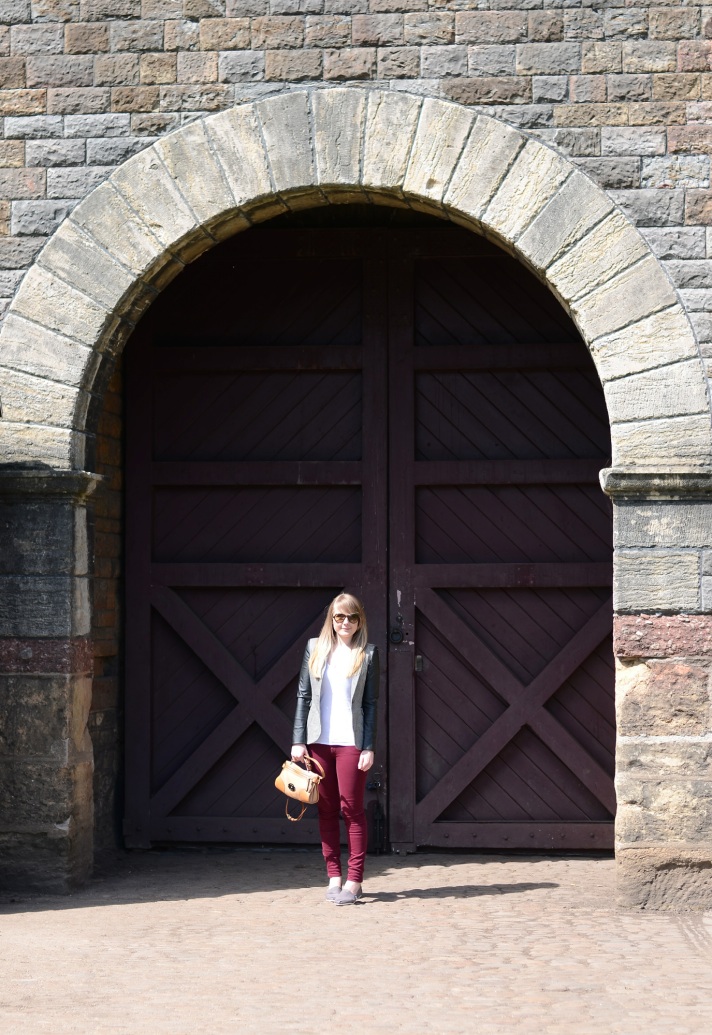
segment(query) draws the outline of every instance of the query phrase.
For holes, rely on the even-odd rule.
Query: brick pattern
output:
[[[0,316],[5,310],[26,267],[75,202],[94,188],[112,169],[153,140],[198,116],[293,85],[318,81],[378,83],[394,90],[422,90],[486,110],[536,135],[574,157],[642,229],[681,293],[706,354],[712,358],[712,195],[710,180],[712,93],[712,6],[665,3],[631,5],[625,0],[590,7],[581,0],[107,0],[42,0],[0,0],[0,113],[4,131],[0,146]]]
[[[118,368],[105,394],[103,409],[99,419],[96,443],[96,472],[104,478],[95,494],[91,511],[94,549],[92,637],[94,652],[94,673],[91,708],[88,725],[94,750],[95,851],[111,849],[117,843],[118,821],[116,809],[123,731],[121,656],[122,619],[121,610],[123,457],[122,452],[122,371]]]

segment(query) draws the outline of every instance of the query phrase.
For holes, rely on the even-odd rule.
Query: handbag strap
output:
[[[306,804],[303,804],[299,815],[295,817],[290,814],[289,809],[289,802],[291,799],[287,798],[285,806],[285,814],[288,819],[293,822],[297,822],[301,820],[306,812],[307,806]]]
[[[324,780],[325,776],[325,772],[320,762],[316,759],[307,755],[301,756],[301,759],[293,760],[298,763],[303,761],[307,770],[312,771],[312,763],[316,766],[319,771],[319,778]]]

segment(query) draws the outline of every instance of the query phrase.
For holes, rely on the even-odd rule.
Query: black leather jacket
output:
[[[379,688],[380,672],[378,649],[372,644],[367,644],[364,664],[367,668],[361,692],[355,692],[352,702],[354,714],[354,729],[355,737],[362,717],[363,734],[361,743],[356,742],[356,746],[364,750],[375,750],[377,714],[377,704]],[[312,640],[306,646],[300,673],[292,741],[293,744],[305,744],[309,742],[307,733],[310,711],[319,707],[319,701],[313,701],[312,680],[319,688],[322,680],[310,675],[309,664]],[[361,682],[362,668],[357,685]],[[312,716],[314,721],[318,716]]]

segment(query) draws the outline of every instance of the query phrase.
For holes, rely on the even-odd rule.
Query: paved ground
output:
[[[590,1035],[700,1035],[712,1031],[712,914],[678,916],[617,912],[613,904],[613,862],[609,859],[533,859],[432,854],[370,859],[364,902],[342,909],[323,901],[322,862],[317,852],[188,850],[127,855],[119,866],[73,897],[4,902],[0,907],[0,1029],[3,1033],[104,1035],[261,1033],[279,1035],[326,1033],[478,1033]]]

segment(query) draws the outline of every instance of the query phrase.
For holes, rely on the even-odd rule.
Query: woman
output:
[[[319,637],[308,641],[300,674],[291,759],[298,760],[309,754],[320,762],[326,774],[320,785],[318,808],[320,833],[329,882],[326,898],[339,906],[353,904],[360,898],[367,841],[367,831],[364,801],[366,774],[374,762],[379,666],[377,647],[367,642],[367,624],[363,606],[356,597],[344,592],[331,601]],[[342,889],[339,812],[344,816],[349,850],[347,880]]]

